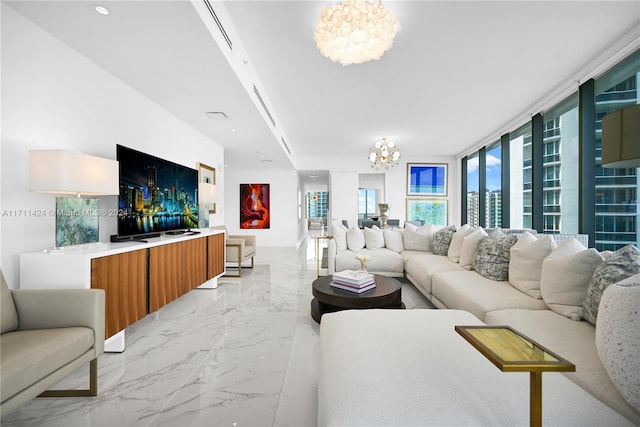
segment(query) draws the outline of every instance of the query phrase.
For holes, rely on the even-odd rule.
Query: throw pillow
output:
[[[640,273],[619,282],[611,285],[603,292],[600,304],[596,327],[596,347],[603,365],[609,377],[625,399],[636,411],[640,412],[640,359],[638,355],[640,351],[640,291]]]
[[[582,302],[584,301],[587,287],[595,269],[603,262],[603,258],[597,250],[593,248],[580,250],[569,254],[564,253],[567,249],[564,245],[565,241],[552,251],[542,264],[540,287],[541,294],[544,301],[551,310],[570,319],[578,321],[582,319]]]
[[[598,310],[603,291],[611,284],[619,282],[637,273],[640,273],[640,249],[633,245],[628,245],[615,252],[604,260],[595,270],[587,288],[586,297],[582,306],[584,319],[590,323],[596,325]]]
[[[364,228],[365,245],[367,249],[377,249],[385,247],[385,242],[383,232],[380,228],[373,226],[375,227],[369,228]]]
[[[512,286],[524,293],[534,298],[541,299],[540,284],[543,261],[552,251],[557,245],[555,241],[550,235],[544,235],[538,238],[528,232],[524,232],[510,250],[509,275],[509,281]]]
[[[468,235],[464,237],[459,261],[460,265],[468,270],[472,269],[473,262],[479,245],[482,240],[488,235],[480,226]]]
[[[434,234],[433,238],[432,249],[434,254],[439,255],[446,256],[448,252],[449,247],[452,237],[456,230],[456,226],[453,225],[448,227],[440,229]]]
[[[453,234],[448,250],[447,255],[450,260],[455,263],[458,263],[460,259],[463,241],[465,237],[473,232],[475,230],[469,224],[465,224]]]
[[[516,242],[518,238],[517,235],[513,235],[505,236],[501,231],[497,231],[485,237],[480,243],[473,263],[473,269],[483,276],[490,279],[498,281],[504,281],[508,280],[510,253],[510,249]]]
[[[359,229],[358,227],[352,226],[347,232],[347,245],[349,250],[353,251],[362,250],[365,246],[365,238],[363,230]]]
[[[395,252],[399,253],[404,250],[403,241],[403,234],[401,230],[395,229],[385,229],[383,232],[385,246],[389,249]]]
[[[431,224],[418,227],[409,224],[410,228],[405,228],[403,236],[404,249],[419,251],[432,251],[433,227]]]
[[[341,222],[335,221],[332,224],[332,230],[331,230],[336,246],[336,252],[340,252],[348,249],[347,242],[347,233],[348,229]]]

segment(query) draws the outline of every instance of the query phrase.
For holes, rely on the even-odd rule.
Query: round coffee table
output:
[[[405,306],[401,299],[401,283],[393,278],[380,275],[375,275],[376,288],[364,292],[360,294],[332,287],[330,284],[332,280],[332,276],[321,277],[315,280],[312,285],[312,293],[314,298],[311,302],[311,315],[314,320],[319,323],[323,314],[347,309],[364,309],[383,308],[404,309]]]

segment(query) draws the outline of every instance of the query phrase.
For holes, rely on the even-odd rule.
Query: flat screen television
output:
[[[177,234],[198,226],[198,202],[197,198],[198,180],[197,170],[117,144],[117,159],[119,163],[119,177],[118,222],[117,227],[118,239],[140,238],[163,233]]]

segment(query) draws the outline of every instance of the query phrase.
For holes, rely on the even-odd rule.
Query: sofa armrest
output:
[[[331,238],[328,243],[328,263],[327,268],[328,266],[328,274],[332,274],[335,273],[335,257],[337,252],[337,248],[336,244],[335,239]]]
[[[101,289],[31,289],[27,290],[11,290],[18,317],[18,330],[45,329],[82,326],[94,329],[96,354],[102,354],[104,350],[105,330],[105,292]]]
[[[251,246],[256,247],[256,236],[254,235],[228,235],[227,238],[230,239],[242,239],[244,242],[245,246]]]

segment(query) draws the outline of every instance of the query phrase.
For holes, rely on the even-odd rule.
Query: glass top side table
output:
[[[455,326],[455,330],[466,340],[503,372],[530,372],[530,426],[542,426],[542,373],[546,371],[559,372],[574,372],[576,368],[574,364],[554,353],[527,337],[507,326]]]

